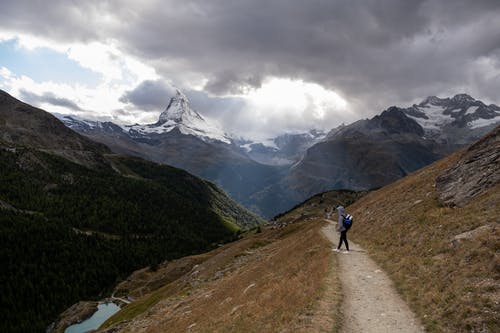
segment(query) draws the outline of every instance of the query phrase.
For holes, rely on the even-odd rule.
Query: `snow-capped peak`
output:
[[[462,94],[458,94],[453,97],[452,100],[453,101],[457,103],[472,102],[476,101],[476,100],[467,94],[463,93]]]
[[[223,131],[214,124],[204,118],[192,108],[188,99],[180,90],[177,90],[176,95],[172,97],[166,109],[161,113],[157,123],[148,125],[138,125],[128,126],[130,133],[135,133],[139,135],[160,134],[169,132],[176,128],[183,134],[195,136],[205,141],[220,141],[229,144],[232,142]]]
[[[436,96],[430,96],[423,100],[418,106],[427,106],[431,105],[438,106],[444,106],[449,107],[447,106],[452,105],[456,106],[458,104],[473,103],[477,102],[482,104],[482,102],[476,100],[468,94],[462,93],[461,94],[457,94],[451,98],[440,98]]]
[[[426,106],[430,104],[431,105],[440,105],[443,101],[442,99],[436,96],[429,96],[420,103],[419,106]]]
[[[465,93],[461,93],[449,98],[441,98],[434,96],[429,96],[419,104],[403,110],[409,117],[413,119],[427,132],[440,132],[446,127],[450,126],[456,128],[467,128],[471,129],[489,126],[500,122],[500,108],[493,104],[488,106]]]
[[[178,123],[188,122],[194,119],[205,121],[201,115],[191,108],[190,103],[187,97],[179,90],[177,90],[176,95],[172,97],[166,109],[161,113],[159,118],[158,125],[171,121]]]

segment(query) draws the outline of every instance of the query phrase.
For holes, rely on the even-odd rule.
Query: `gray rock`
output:
[[[500,126],[497,126],[493,131],[471,146],[465,151],[458,162],[451,168],[436,178],[436,187],[438,191],[440,200],[445,206],[456,206],[461,207],[465,205],[475,197],[485,192],[496,185],[500,182]]]

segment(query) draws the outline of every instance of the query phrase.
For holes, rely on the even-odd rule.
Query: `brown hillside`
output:
[[[160,266],[156,274],[145,269],[134,273],[128,280],[117,287],[117,295],[127,295],[135,298],[144,295],[125,307],[102,326],[101,332],[304,332],[331,331],[340,321],[334,316],[330,316],[330,306],[338,306],[340,299],[337,276],[331,273],[336,264],[328,240],[321,235],[321,227],[325,224],[321,218],[301,218],[303,212],[294,212],[296,222],[285,227],[267,227],[261,232],[203,255],[181,259]],[[325,307],[317,302],[324,295],[327,275],[329,285],[334,286],[333,293],[327,294],[331,303]]]
[[[390,275],[400,292],[421,319],[429,332],[500,332],[500,231],[499,227],[500,207],[500,184],[493,185],[461,208],[445,207],[440,203],[435,185],[437,176],[456,166],[464,152],[460,152],[433,164],[393,184],[371,193],[347,208],[354,215],[356,221],[350,237],[362,244]]]

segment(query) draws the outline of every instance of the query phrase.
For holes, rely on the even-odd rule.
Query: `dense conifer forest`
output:
[[[153,266],[162,261],[208,250],[219,243],[232,240],[238,235],[239,225],[251,225],[259,222],[258,218],[243,210],[212,184],[195,177],[181,170],[127,157],[107,156],[109,163],[96,171],[47,153],[26,148],[8,149],[0,147],[0,261],[2,265],[0,276],[0,332],[42,332],[61,311],[79,300],[94,299],[106,296],[117,282],[135,269],[149,265]]]

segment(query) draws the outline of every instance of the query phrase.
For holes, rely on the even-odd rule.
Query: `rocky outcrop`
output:
[[[500,126],[497,126],[494,130],[484,137],[479,141],[468,148],[454,166],[439,176],[436,180],[436,187],[439,193],[440,200],[444,205],[461,207],[467,204],[471,200],[478,195],[485,192],[500,182]]]
[[[75,303],[61,314],[56,322],[53,323],[47,330],[47,332],[52,333],[62,333],[68,327],[74,324],[79,323],[84,320],[92,316],[98,309],[97,307],[98,303],[90,301],[80,301],[82,302]]]

